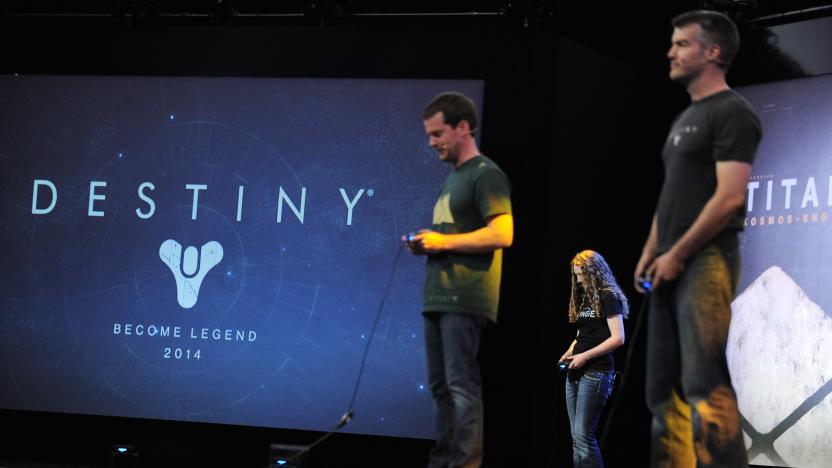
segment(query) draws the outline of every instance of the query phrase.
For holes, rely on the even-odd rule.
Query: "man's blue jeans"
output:
[[[731,306],[739,274],[739,251],[737,245],[723,248],[711,243],[689,259],[682,274],[673,282],[662,285],[653,292],[650,301],[648,324],[646,396],[652,416],[651,467],[746,467],[747,463],[735,393],[731,382],[725,353],[731,316]]]
[[[428,383],[434,400],[437,443],[429,455],[429,468],[457,467],[476,468],[482,463],[483,447],[483,412],[480,369],[477,358],[482,332],[487,322],[485,318],[476,315],[447,313],[425,313],[424,318],[424,329],[427,360]]]
[[[566,382],[566,403],[570,424],[573,443],[573,468],[592,468],[604,466],[600,450],[595,435],[596,427],[605,404],[612,390],[614,376],[613,372],[607,372],[591,370],[582,371],[578,370],[568,372]]]

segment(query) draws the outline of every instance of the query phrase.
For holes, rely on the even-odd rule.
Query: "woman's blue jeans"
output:
[[[604,467],[599,446],[595,435],[596,427],[605,404],[612,390],[614,376],[613,372],[609,372],[590,370],[582,371],[568,371],[566,382],[566,403],[570,424],[573,443],[573,464],[574,468]]]

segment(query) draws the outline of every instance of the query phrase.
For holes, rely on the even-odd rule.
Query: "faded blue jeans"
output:
[[[612,390],[614,377],[614,373],[594,370],[574,371],[570,370],[567,375],[566,384],[566,403],[573,443],[573,468],[595,468],[604,466],[600,450],[596,438],[596,427],[605,404]]]
[[[735,393],[731,382],[725,353],[731,316],[731,306],[739,274],[740,261],[738,248],[733,241],[728,247],[709,244],[689,259],[682,274],[673,282],[662,285],[653,292],[649,302],[646,391],[647,404],[652,414],[651,467],[744,467],[748,465]]]
[[[487,319],[476,315],[449,313],[424,313],[424,328],[427,362],[428,382],[434,401],[435,414],[436,444],[429,454],[429,468],[476,468],[481,465],[483,453],[483,411],[480,370],[477,358],[482,332],[487,324]]]

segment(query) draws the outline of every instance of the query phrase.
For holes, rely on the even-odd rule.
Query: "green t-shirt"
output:
[[[492,252],[476,254],[446,252],[428,256],[424,292],[424,311],[479,314],[496,323],[502,262],[502,248]],[[511,214],[510,183],[507,177],[495,163],[482,155],[473,158],[454,170],[445,181],[434,209],[432,230],[445,234],[467,233],[485,227],[487,218],[501,214]]]

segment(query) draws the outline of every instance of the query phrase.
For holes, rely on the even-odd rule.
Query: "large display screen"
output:
[[[832,445],[828,441],[832,418],[832,310],[832,220],[832,75],[745,87],[739,90],[754,106],[762,121],[764,136],[753,167],[753,175],[748,187],[747,213],[745,232],[741,238],[743,268],[729,336],[728,359],[738,400],[750,464],[809,468],[828,466],[832,455]]]
[[[482,104],[482,81],[48,76],[0,76],[0,338],[0,408],[329,431],[347,409],[370,332],[391,274],[392,280],[369,351],[352,422],[343,430],[360,433],[422,438],[433,437],[432,401],[426,384],[421,315],[424,258],[399,253],[403,233],[430,225],[434,200],[449,169],[427,144],[420,112],[433,96],[448,89],[463,92]]]

